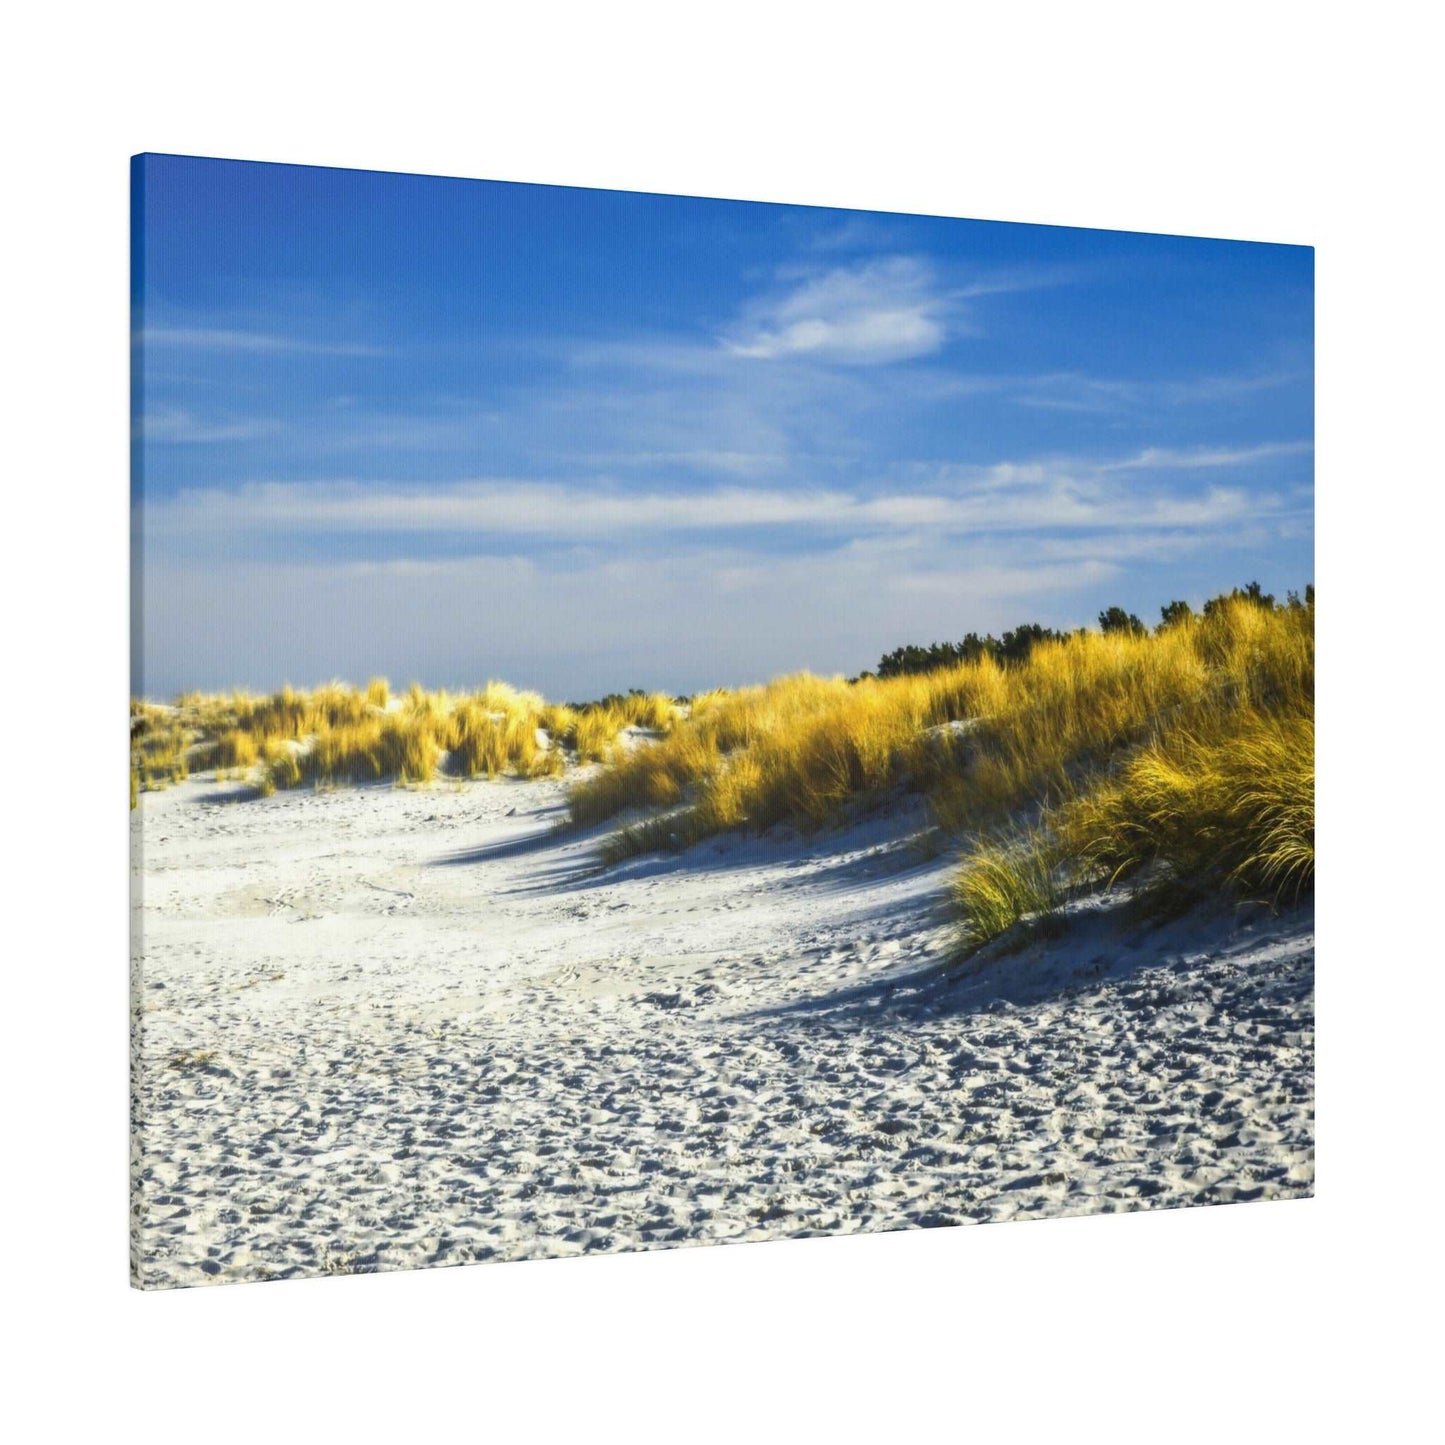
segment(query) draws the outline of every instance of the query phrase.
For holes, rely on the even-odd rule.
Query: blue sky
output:
[[[1310,248],[148,155],[136,161],[133,247],[136,344],[134,528],[142,577],[132,686],[142,693],[384,676],[460,687],[499,677],[571,700],[634,686],[683,692],[807,669],[856,673],[893,647],[1034,621],[1077,626],[1116,601],[1152,621],[1168,598],[1202,598],[1255,577],[1278,593],[1313,578],[1313,254]]]

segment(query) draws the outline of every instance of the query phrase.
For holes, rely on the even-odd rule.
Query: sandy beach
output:
[[[1121,920],[1117,906],[1090,903],[1062,936],[962,967],[949,965],[950,924],[943,906],[951,860],[916,847],[921,818],[904,807],[841,831],[718,840],[600,872],[594,833],[557,831],[564,795],[556,780],[284,792],[268,798],[204,777],[143,797],[134,815],[133,1234],[136,1284],[161,1287],[1303,1196],[1313,1188],[1313,907],[1273,917],[1264,908],[1193,915],[1154,928]]]

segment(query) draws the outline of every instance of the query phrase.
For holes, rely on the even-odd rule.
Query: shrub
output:
[[[1161,607],[1161,622],[1156,630],[1162,631],[1168,628],[1183,625],[1193,620],[1194,614],[1189,602],[1181,600],[1174,600]]]

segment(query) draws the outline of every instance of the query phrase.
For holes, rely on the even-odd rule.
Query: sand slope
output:
[[[555,782],[383,787],[237,801],[242,788],[199,781],[143,798],[137,813],[133,1232],[136,1282],[153,1287],[1014,1218],[1309,1194],[1313,1179],[1313,914],[1192,917],[1158,929],[1124,928],[1103,910],[1082,917],[1067,936],[968,974],[941,968],[949,933],[939,907],[949,861],[924,859],[907,845],[908,819],[881,820],[812,840],[727,841],[597,875],[589,836],[553,834],[562,792]]]

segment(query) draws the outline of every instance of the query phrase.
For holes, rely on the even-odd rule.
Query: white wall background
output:
[[[718,1438],[1261,1439],[1278,1432],[1406,1438],[1423,1392],[1438,1281],[1440,969],[1429,809],[1438,806],[1434,715],[1394,659],[1433,661],[1439,394],[1438,89],[1422,6],[1383,3],[1343,19],[1289,4],[788,5],[305,6],[25,7],[10,18],[5,71],[5,397],[3,818],[3,1275],[16,1438],[350,1439],[505,1438]],[[126,678],[127,156],[142,149],[1311,243],[1319,246],[1318,489],[1324,863],[1320,871],[1319,1198],[1311,1202],[139,1296],[125,1280],[125,881],[120,706]],[[1418,630],[1380,648],[1374,636],[1403,618]]]

